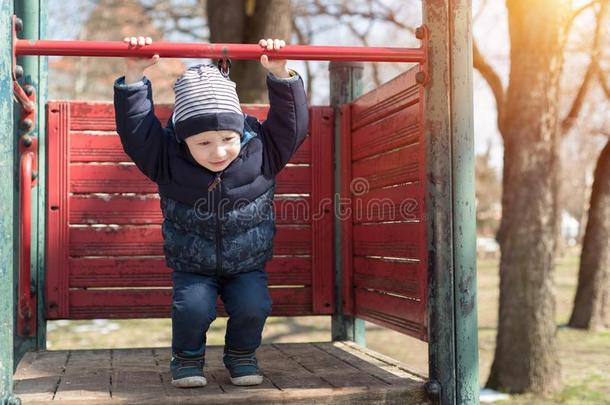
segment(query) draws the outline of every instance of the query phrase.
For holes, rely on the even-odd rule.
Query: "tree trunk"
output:
[[[502,216],[498,237],[501,248],[499,321],[494,360],[487,386],[515,393],[525,392],[550,393],[559,387],[560,371],[555,342],[555,303],[552,288],[552,272],[556,250],[559,212],[557,206],[560,132],[559,125],[559,80],[561,73],[565,25],[568,15],[570,1],[566,0],[507,0],[511,45],[511,71],[501,124],[505,148],[503,175]]]
[[[210,42],[215,43],[256,43],[263,38],[280,38],[289,42],[292,31],[292,12],[290,0],[267,0],[263,1],[249,0],[232,1],[222,0],[207,0],[207,12],[210,31]],[[265,79],[266,71],[258,61],[241,61],[232,61],[233,65],[230,75],[232,80],[236,82],[240,101],[246,103],[268,103]]]
[[[610,262],[610,140],[608,140],[598,159],[594,175],[594,182],[592,187],[588,218],[581,254],[578,284],[573,310],[568,325],[575,328],[592,329],[600,329],[610,326],[607,307],[610,290],[609,282]]]

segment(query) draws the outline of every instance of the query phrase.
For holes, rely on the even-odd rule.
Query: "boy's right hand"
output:
[[[159,55],[154,55],[150,58],[136,57],[131,57],[125,58],[126,68],[125,81],[126,85],[137,82],[143,79],[145,69],[157,63],[159,59]],[[139,48],[151,44],[153,40],[149,37],[145,37],[141,36],[137,37],[133,36],[134,37],[125,37],[123,41],[132,47]]]

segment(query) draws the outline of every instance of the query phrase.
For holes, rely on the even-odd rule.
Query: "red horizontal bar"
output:
[[[268,51],[255,44],[222,44],[159,42],[146,46],[134,48],[121,41],[84,41],[28,40],[18,39],[15,43],[15,55],[81,56],[106,57],[149,56],[156,54],[166,58],[212,58],[249,59],[258,60],[263,53],[273,57],[295,60],[359,61],[394,62],[408,62],[423,63],[425,59],[424,49],[418,48],[374,47],[339,46],[288,45],[280,50]]]

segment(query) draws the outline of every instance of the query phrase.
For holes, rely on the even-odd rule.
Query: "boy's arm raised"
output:
[[[261,126],[261,131],[264,148],[263,155],[263,174],[274,177],[288,162],[307,135],[309,122],[307,100],[302,79],[296,72],[287,70],[286,60],[278,59],[269,60],[266,54],[262,54],[260,62],[269,72],[267,76],[267,84],[269,95],[270,108],[267,118]],[[278,50],[285,46],[285,41],[277,39],[261,39],[258,44],[269,51]]]
[[[309,118],[307,100],[302,80],[296,73],[290,79],[283,79],[275,78],[271,73],[267,77],[267,82],[270,106],[267,118],[262,124],[262,138],[264,147],[263,156],[263,174],[271,176],[275,176],[288,162],[302,143],[307,135]]]
[[[117,79],[114,85],[114,102],[116,127],[121,139],[124,150],[144,174],[155,182],[162,182],[167,171],[164,164],[167,160],[168,143],[172,138],[172,129],[171,125],[164,130],[154,113],[151,83],[144,75],[144,70],[155,63],[160,58],[156,55],[150,59],[126,58],[126,76]],[[133,46],[145,46],[152,42],[151,38],[137,37],[131,37],[123,40]]]

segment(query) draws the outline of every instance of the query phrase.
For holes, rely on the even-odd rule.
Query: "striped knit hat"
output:
[[[177,141],[181,142],[190,136],[206,131],[217,130],[233,130],[243,137],[244,118],[236,91],[236,84],[229,79],[224,77],[216,66],[200,64],[189,68],[179,77],[174,85],[175,101],[175,109],[172,117]]]

